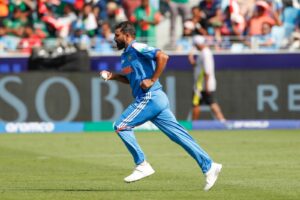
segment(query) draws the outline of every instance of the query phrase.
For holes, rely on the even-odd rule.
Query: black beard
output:
[[[117,46],[118,50],[120,50],[124,48],[125,48],[125,42],[120,42],[116,41]]]

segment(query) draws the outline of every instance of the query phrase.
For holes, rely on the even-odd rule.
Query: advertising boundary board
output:
[[[33,73],[24,73],[18,74],[0,75],[0,121],[9,122],[53,122],[112,121],[116,121],[129,104],[133,102],[131,91],[127,84],[118,83],[117,81],[104,81],[100,79],[98,73],[93,73],[89,72],[83,73],[76,72],[72,73],[54,72],[37,72]],[[216,72],[217,85],[216,96],[216,100],[220,106],[226,119],[242,120],[255,119],[264,119],[268,120],[285,119],[300,119],[300,70],[240,70],[226,71]],[[193,84],[193,76],[192,72],[173,71],[171,72],[165,72],[160,79],[163,88],[169,99],[171,109],[178,120],[183,120],[190,121],[191,119]],[[207,120],[214,119],[209,107],[201,108],[201,120]]]
[[[16,123],[12,122],[6,123],[0,122],[0,134],[21,134],[44,133],[55,133],[53,134],[62,133],[94,133],[109,132],[113,132],[113,122],[104,121],[104,122],[41,122],[36,122]],[[296,129],[300,129],[300,120],[231,120],[224,123],[214,120],[200,120],[198,121],[180,121],[180,124],[184,126],[188,131],[195,130],[265,130]],[[134,129],[136,132],[151,131],[159,131],[157,127],[150,123],[146,123]]]

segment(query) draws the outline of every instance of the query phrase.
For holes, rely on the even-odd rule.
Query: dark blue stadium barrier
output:
[[[28,57],[21,57],[15,56],[17,57],[1,57],[0,60],[0,73],[17,73],[24,72],[28,70]]]
[[[282,53],[266,54],[260,53],[258,54],[231,54],[215,55],[215,59],[216,69],[221,70],[266,70],[271,69],[269,70],[280,69],[300,69],[300,64],[299,53]]]
[[[216,54],[214,55],[216,67],[216,70],[247,70],[286,69],[300,69],[300,53],[284,53],[252,54]],[[118,71],[120,68],[120,58],[115,56],[105,56],[101,57],[91,57],[91,69],[94,71],[107,70]],[[170,58],[166,70],[173,70],[190,71],[192,68],[188,60],[187,55],[170,55]]]
[[[260,70],[271,69],[300,69],[300,53],[255,53],[231,54],[233,53],[220,54],[216,53],[214,56],[217,70]],[[0,73],[16,73],[23,72],[28,70],[28,57],[14,56],[16,57],[1,57],[0,62]],[[91,56],[91,61],[90,70],[95,71],[106,70],[119,71],[121,67],[120,60],[120,56],[115,55],[111,56],[105,55],[107,56]],[[191,70],[191,66],[188,60],[187,55],[172,55],[171,53],[167,68],[167,70],[176,70],[187,71]]]

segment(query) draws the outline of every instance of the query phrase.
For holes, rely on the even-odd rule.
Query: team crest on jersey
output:
[[[126,66],[128,67],[124,67],[122,70],[123,74],[127,74],[126,75],[131,73],[133,71],[131,67],[132,66]]]

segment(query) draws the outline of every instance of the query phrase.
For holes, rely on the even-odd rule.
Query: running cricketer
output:
[[[114,124],[114,129],[122,140],[133,157],[136,166],[133,173],[123,179],[128,183],[136,181],[151,175],[155,172],[151,166],[147,161],[144,153],[138,143],[133,132],[133,128],[146,122],[150,121],[154,124],[173,141],[183,147],[196,161],[207,179],[203,190],[208,191],[215,183],[223,165],[213,162],[209,156],[196,142],[182,126],[177,121],[170,109],[168,99],[166,95],[163,91],[160,83],[159,78],[165,67],[168,60],[168,55],[156,48],[147,46],[146,44],[135,42],[135,29],[133,24],[127,21],[123,21],[115,27],[115,41],[119,50],[125,49],[121,56],[122,73],[118,74],[103,70],[99,74],[107,80],[116,80],[130,85],[133,95],[135,99],[122,114],[118,120]]]

